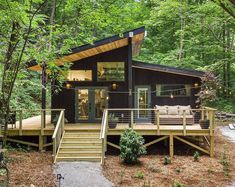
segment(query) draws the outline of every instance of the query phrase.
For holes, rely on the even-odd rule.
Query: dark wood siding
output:
[[[156,104],[159,105],[191,105],[194,109],[196,106],[195,102],[197,97],[194,95],[200,90],[196,89],[191,89],[191,96],[179,97],[174,97],[173,99],[169,97],[156,96],[156,84],[191,84],[193,87],[194,83],[200,83],[200,78],[196,78],[187,76],[168,73],[148,70],[137,68],[133,68],[133,86],[144,85],[149,85],[151,88],[151,100],[152,100],[151,104],[153,108]]]
[[[75,121],[75,88],[80,87],[107,87],[109,92],[109,96],[108,105],[109,108],[128,108],[128,72],[127,68],[128,68],[127,64],[128,56],[128,46],[111,51],[107,52],[75,62],[71,67],[72,70],[92,70],[92,77],[93,81],[89,82],[70,82],[72,89],[64,89],[60,92],[56,94],[54,92],[52,95],[52,108],[66,108],[65,115],[66,119],[73,124]],[[97,62],[125,62],[125,81],[119,82],[114,81],[108,82],[102,81],[97,81]],[[112,83],[117,83],[117,89],[113,91],[111,87]]]

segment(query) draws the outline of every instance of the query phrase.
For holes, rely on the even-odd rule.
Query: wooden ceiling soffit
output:
[[[90,57],[95,55],[113,50],[119,48],[123,47],[128,45],[128,38],[124,38],[108,43],[98,46],[82,51],[68,55],[64,56],[61,58],[55,60],[55,64],[59,66],[62,65],[67,62],[74,62],[80,60],[84,58]],[[142,42],[144,38],[144,33],[139,33],[141,34],[134,35],[132,39],[132,52],[133,56],[135,56],[139,54],[140,49]],[[37,65],[27,68],[34,71],[40,71],[41,69],[40,65]]]

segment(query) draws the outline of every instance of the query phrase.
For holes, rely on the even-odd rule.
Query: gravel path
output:
[[[228,126],[223,126],[225,127],[221,127],[220,129],[223,135],[228,137],[231,141],[231,142],[235,143],[235,130],[231,130]],[[235,182],[229,186],[230,187],[235,187]]]
[[[60,162],[55,165],[54,169],[54,173],[56,174],[60,174],[65,178],[61,180],[61,187],[112,187],[112,183],[105,178],[102,173],[102,169],[99,163],[85,162]]]

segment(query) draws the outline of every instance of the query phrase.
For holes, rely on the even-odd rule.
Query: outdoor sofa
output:
[[[159,115],[160,125],[182,125],[183,123],[183,116],[184,116],[183,112],[185,111],[186,124],[189,125],[193,125],[194,123],[194,116],[191,110],[191,106],[190,105],[184,106],[177,105],[173,106],[169,106],[167,105],[161,106],[157,105],[153,108],[155,108],[155,120],[157,120],[157,111],[159,111]]]

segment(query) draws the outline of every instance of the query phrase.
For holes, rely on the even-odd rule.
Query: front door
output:
[[[151,105],[151,101],[150,86],[136,86],[135,89],[135,94],[136,92],[135,99],[135,108],[139,109],[141,110],[137,110],[136,113],[137,119],[135,120],[142,121],[148,121],[151,117],[151,112],[147,109],[149,109]]]
[[[103,111],[106,107],[107,109],[107,88],[103,87],[80,87],[77,89],[76,96],[76,121],[79,122],[97,122],[101,120],[102,119]]]

